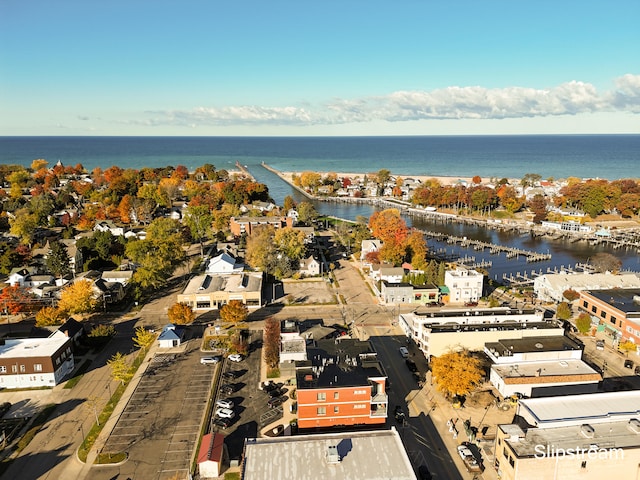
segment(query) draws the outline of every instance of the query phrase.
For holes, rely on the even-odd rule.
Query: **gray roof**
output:
[[[329,434],[302,435],[290,437],[247,439],[245,445],[245,462],[243,479],[248,480],[294,479],[299,480],[331,479],[368,480],[414,480],[416,477],[397,431],[393,429],[384,431],[352,432]],[[329,447],[335,447],[338,461],[332,464],[328,461]]]

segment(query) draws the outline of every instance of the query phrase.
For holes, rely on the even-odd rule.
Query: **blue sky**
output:
[[[590,1],[348,1],[175,1],[1,0],[0,5],[0,135],[416,135],[550,133],[640,133],[640,1]]]

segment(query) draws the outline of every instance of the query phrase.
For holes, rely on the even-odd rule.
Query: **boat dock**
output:
[[[428,231],[422,231],[425,237],[434,239],[451,244],[458,244],[464,248],[472,248],[477,251],[489,250],[490,254],[495,255],[504,253],[507,259],[517,259],[525,256],[527,263],[551,260],[552,255],[548,253],[542,253],[501,245],[470,239],[466,237],[459,237],[438,232]]]

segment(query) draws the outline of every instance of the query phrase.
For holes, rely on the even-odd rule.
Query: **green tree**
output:
[[[467,395],[480,382],[484,375],[481,363],[479,359],[470,355],[468,351],[464,350],[462,351],[452,351],[435,358],[431,361],[432,369],[432,374],[437,385],[437,389],[449,398],[458,395]]]
[[[208,206],[204,205],[198,206],[190,206],[188,207],[183,221],[189,228],[193,240],[200,243],[201,257],[204,257],[204,246],[203,241],[212,233],[213,217]]]
[[[61,278],[71,271],[70,262],[71,261],[65,246],[57,241],[53,241],[50,247],[46,260],[46,265],[50,272],[56,277]]]
[[[125,356],[120,352],[116,352],[107,362],[111,370],[111,376],[113,380],[118,381],[123,385],[129,381],[133,376],[131,372]]]
[[[591,318],[589,314],[582,312],[576,320],[576,327],[581,334],[587,334],[591,329]]]
[[[298,216],[298,220],[302,223],[309,225],[318,218],[318,214],[314,206],[309,202],[303,201],[298,204],[297,208]]]

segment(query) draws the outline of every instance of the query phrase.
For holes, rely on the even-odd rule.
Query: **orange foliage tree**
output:
[[[167,313],[170,322],[177,325],[183,325],[192,323],[195,319],[195,314],[191,306],[183,303],[176,303],[168,309]]]

